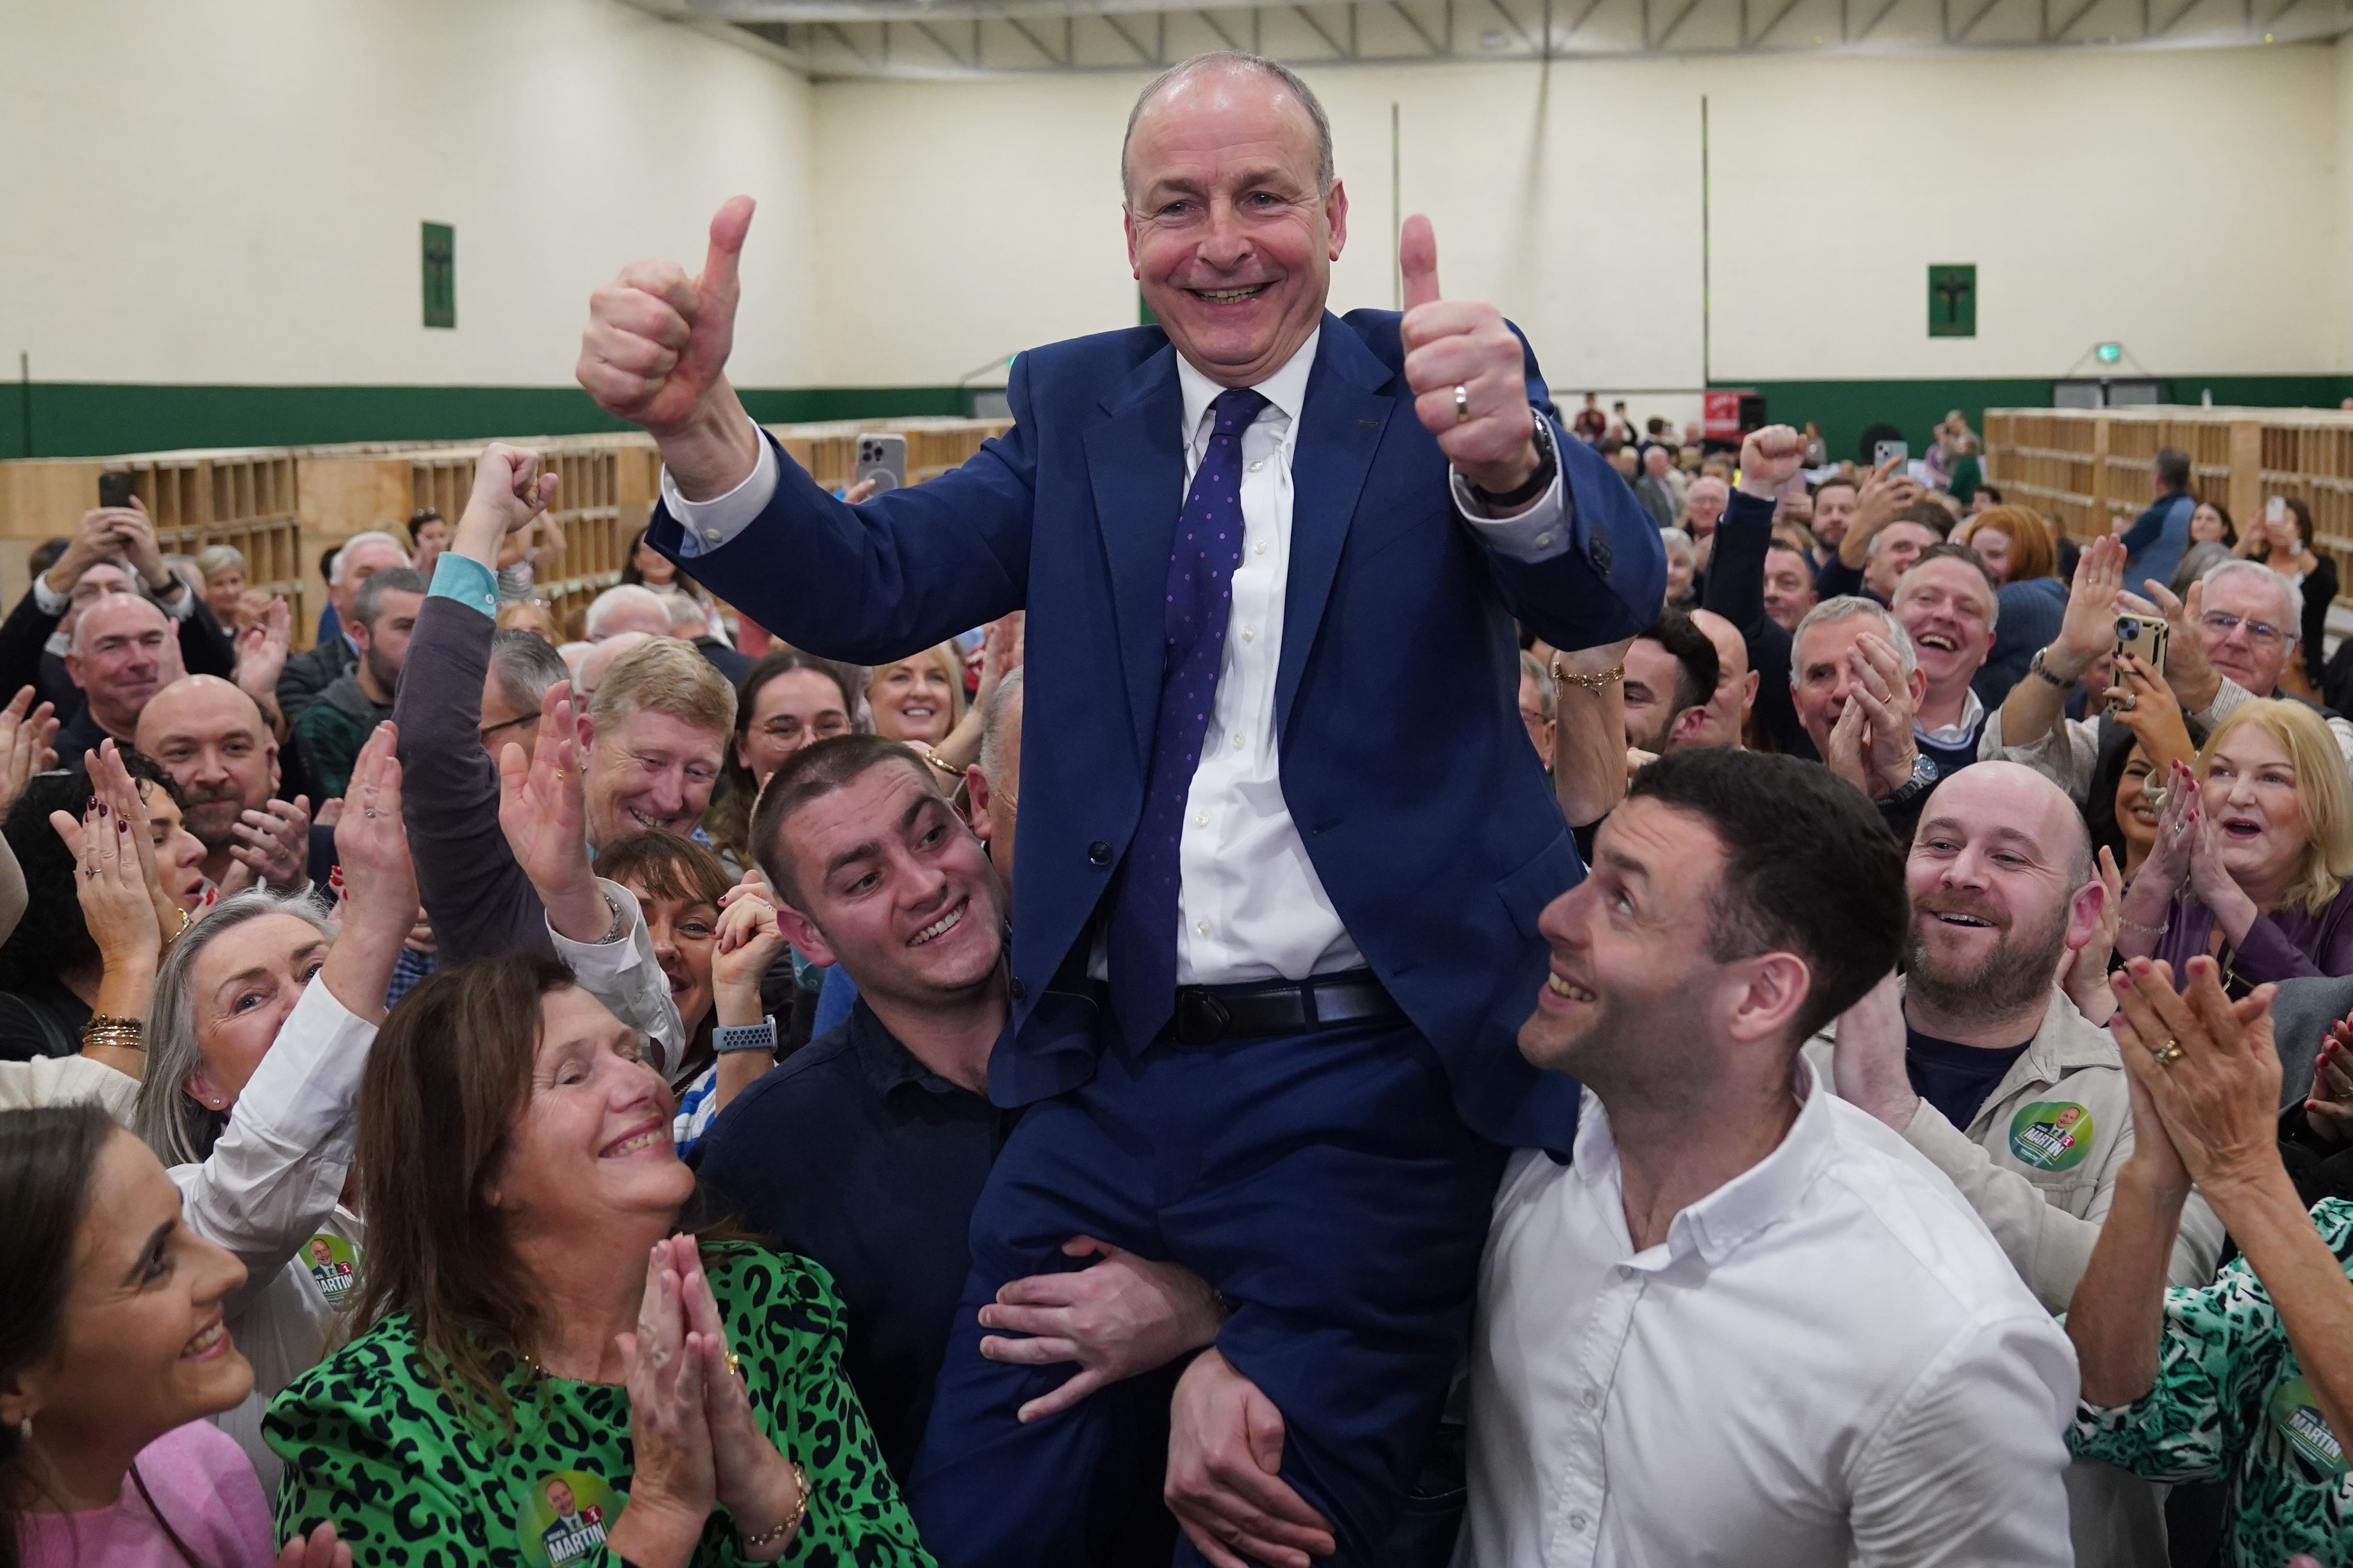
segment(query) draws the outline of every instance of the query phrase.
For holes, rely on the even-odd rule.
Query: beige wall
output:
[[[700,261],[709,214],[732,191],[752,191],[765,201],[743,335],[742,373],[761,385],[817,381],[807,317],[786,307],[810,288],[808,83],[769,60],[609,0],[21,0],[0,13],[0,341],[9,379],[26,348],[37,379],[129,383],[566,384],[590,289],[632,255],[657,252]],[[421,327],[420,223],[456,225],[458,328]]]
[[[1557,385],[1695,386],[1702,367],[1700,99],[1709,98],[1714,243],[1713,372],[1718,379],[2058,375],[2095,341],[2119,339],[2158,373],[2318,373],[2353,367],[2337,323],[2345,303],[2334,233],[2338,181],[2339,52],[2325,46],[2211,51],[1997,51],[1936,55],[1733,57],[1308,71],[1331,112],[1356,232],[1334,282],[1337,307],[1390,303],[1389,103],[1401,104],[1404,207],[1433,216],[1446,288],[1493,297],[1527,328]],[[827,380],[923,384],[948,380],[1025,344],[1132,321],[1134,298],[1118,238],[1115,148],[1139,76],[1089,75],[958,83],[825,82],[815,90],[823,223],[818,358]],[[1926,337],[1926,265],[1947,260],[1979,266],[1980,337],[1932,342]]]

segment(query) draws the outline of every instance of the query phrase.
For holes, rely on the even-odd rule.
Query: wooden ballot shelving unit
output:
[[[461,514],[483,441],[462,443],[388,442],[299,447],[224,449],[0,462],[0,597],[12,604],[27,587],[26,556],[40,541],[68,533],[96,500],[98,474],[113,468],[131,471],[165,552],[193,554],[210,544],[231,543],[246,554],[251,584],[289,599],[300,647],[316,623],[325,586],[316,566],[322,551],[360,532],[381,529],[405,540],[405,520],[420,508],[432,506],[453,522]],[[536,450],[562,480],[550,517],[563,547],[543,551],[535,564],[538,591],[564,618],[620,579],[623,548],[649,515],[659,493],[659,459],[651,438],[636,433],[502,438]],[[845,488],[852,476],[858,435],[878,431],[906,436],[910,483],[938,477],[970,458],[987,438],[1010,428],[1004,419],[908,418],[769,426],[791,455],[828,488]]]

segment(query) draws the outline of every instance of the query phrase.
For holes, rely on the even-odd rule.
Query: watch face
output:
[[[1918,756],[1915,777],[1922,783],[1934,782],[1940,776],[1937,765],[1934,760],[1923,752]]]

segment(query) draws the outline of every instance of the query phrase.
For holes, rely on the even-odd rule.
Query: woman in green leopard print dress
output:
[[[285,1531],[332,1521],[363,1568],[713,1568],[742,1563],[930,1564],[841,1368],[842,1311],[827,1274],[812,1263],[749,1243],[670,1235],[694,1188],[669,1140],[675,1102],[661,1077],[639,1058],[638,1038],[550,959],[516,953],[444,972],[412,991],[378,1037],[357,1104],[358,1163],[372,1236],[354,1341],[288,1387],[269,1406],[264,1435],[286,1465],[277,1513]]]
[[[2282,1071],[2272,1044],[2268,985],[2235,1005],[2223,994],[2212,959],[2191,959],[2187,986],[2177,996],[2162,967],[2137,959],[2116,981],[2121,1007],[2112,1025],[2133,1081],[2136,1142],[2068,1317],[2082,1367],[2082,1403],[2068,1438],[2071,1450],[2158,1482],[2226,1479],[2230,1490],[2223,1560],[2234,1568],[2279,1568],[2297,1552],[2334,1564],[2353,1560],[2353,1485],[2338,1435],[2353,1400],[2353,1204],[2326,1199],[2307,1215],[2280,1160],[2274,1129]],[[2211,1287],[2166,1289],[2167,1261],[2192,1180],[2243,1250]],[[2329,1094],[2326,1066],[2315,1093]]]

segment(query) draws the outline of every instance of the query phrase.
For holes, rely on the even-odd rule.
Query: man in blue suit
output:
[[[1146,88],[1124,145],[1124,223],[1134,270],[1160,324],[1053,344],[1020,355],[1007,388],[1016,426],[951,475],[853,507],[833,500],[751,422],[725,380],[749,199],[722,208],[700,279],[668,262],[637,262],[595,296],[578,375],[601,405],[657,436],[667,470],[648,540],[796,647],[877,664],[1027,606],[1027,700],[1008,1026],[990,1064],[993,1096],[1029,1110],[995,1166],[973,1223],[974,1274],[909,1494],[930,1546],[948,1565],[1086,1563],[1115,1537],[1166,1388],[1139,1378],[1026,1426],[1015,1413],[1064,1372],[981,1354],[984,1310],[1001,1283],[1060,1266],[1075,1233],[1195,1268],[1229,1307],[1216,1349],[1282,1413],[1282,1477],[1330,1521],[1341,1562],[1377,1562],[1415,1486],[1459,1352],[1504,1148],[1570,1148],[1577,1089],[1524,1062],[1514,1042],[1547,964],[1537,917],[1583,870],[1518,719],[1515,617],[1557,647],[1629,637],[1656,614],[1665,574],[1657,532],[1606,462],[1562,435],[1526,345],[1492,306],[1440,298],[1428,221],[1404,227],[1407,312],[1326,313],[1330,268],[1347,235],[1325,116],[1303,81],[1274,63],[1229,53],[1188,60]]]

